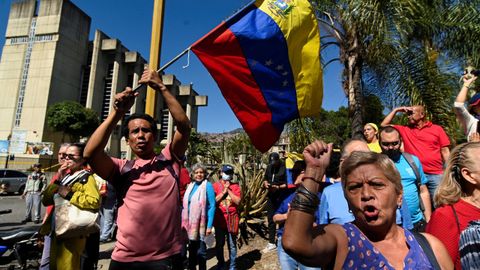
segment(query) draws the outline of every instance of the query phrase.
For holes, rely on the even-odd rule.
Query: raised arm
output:
[[[458,94],[455,100],[454,106],[456,117],[460,124],[464,132],[464,133],[468,135],[468,123],[471,123],[475,118],[469,113],[465,107],[465,103],[467,99],[468,94],[468,90],[469,90],[472,84],[472,83],[478,78],[474,76],[468,79],[467,78],[466,76],[463,76],[463,85]]]
[[[337,253],[338,247],[342,243],[338,239],[342,237],[342,229],[335,225],[329,225],[325,227],[316,227],[316,230],[313,229],[314,217],[314,213],[318,207],[318,201],[314,202],[313,197],[318,199],[317,194],[320,184],[320,182],[329,163],[332,148],[332,144],[326,144],[320,141],[316,141],[306,147],[303,153],[306,164],[306,168],[303,183],[298,189],[294,199],[291,203],[289,216],[285,223],[285,230],[282,239],[282,244],[285,250],[292,256],[303,263],[314,266],[324,266],[330,263],[334,260]],[[308,193],[310,195],[298,195]]]
[[[84,150],[84,157],[92,168],[94,172],[104,179],[106,179],[112,175],[114,167],[114,163],[108,155],[103,151],[106,145],[110,136],[117,124],[122,118],[127,111],[131,108],[138,93],[132,91],[132,89],[127,87],[124,91],[115,95],[115,104],[112,111],[101,125],[97,128],[88,141]]]
[[[191,130],[191,124],[185,112],[180,104],[163,83],[159,75],[156,71],[152,70],[145,70],[139,82],[147,84],[155,90],[160,92],[169,110],[176,125],[176,129],[171,146],[171,150],[178,159],[183,157],[188,146],[188,142]]]
[[[455,102],[464,103],[467,99],[468,91],[472,84],[477,78],[477,77],[472,75],[472,77],[468,78],[464,75],[463,78],[463,85],[458,94],[455,100]]]
[[[398,107],[394,109],[384,118],[384,119],[380,125],[383,127],[390,125],[397,112],[406,112],[411,111],[411,108],[409,107]]]

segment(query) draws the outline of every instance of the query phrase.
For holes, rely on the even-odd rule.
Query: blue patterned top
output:
[[[344,263],[342,269],[375,269],[394,270],[394,268],[387,260],[373,245],[361,231],[354,225],[350,223],[342,225],[347,235],[348,241],[348,253]],[[434,269],[430,263],[427,257],[411,232],[407,230],[404,230],[407,243],[410,249],[407,255],[404,259],[404,269],[410,270],[421,269]]]

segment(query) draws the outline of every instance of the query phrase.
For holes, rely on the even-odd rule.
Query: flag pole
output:
[[[181,57],[190,51],[192,47],[193,46],[197,43],[204,39],[207,36],[216,30],[219,26],[217,26],[204,36],[198,40],[192,45],[187,48],[159,69],[158,68],[157,73],[159,73],[164,70],[179,59]],[[257,1],[258,0],[251,0],[250,2],[235,12],[225,20],[223,21],[226,22],[238,15],[242,12],[246,10],[246,9]],[[143,85],[144,84],[139,84],[132,90],[135,92],[139,90]]]
[[[157,70],[156,72],[160,74],[160,73],[171,65],[175,62],[180,58],[191,50],[191,47],[188,47],[183,51],[172,59],[167,63]],[[139,90],[143,85],[144,84],[138,84],[133,90],[133,92],[135,92]]]

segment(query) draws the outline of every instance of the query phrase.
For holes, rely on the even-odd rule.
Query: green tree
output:
[[[71,141],[77,141],[81,137],[85,137],[91,135],[93,132],[100,124],[99,118],[96,112],[90,109],[83,107],[80,103],[72,101],[64,101],[66,102],[55,103],[47,109],[47,124],[56,131],[63,132],[62,142],[65,135],[69,135]]]
[[[377,124],[377,125],[381,123],[385,116],[383,113],[384,107],[379,97],[375,95],[371,94],[364,97],[364,103],[363,105],[365,113],[364,123],[373,123]]]
[[[240,154],[254,155],[260,153],[253,145],[250,141],[249,137],[248,136],[245,132],[240,132],[234,136],[229,138],[225,141],[225,145],[227,152],[228,152],[234,156],[238,156]]]
[[[191,166],[200,160],[201,162],[208,163],[219,164],[222,160],[221,156],[221,152],[218,148],[213,146],[203,135],[199,133],[194,130],[192,130],[189,141],[187,153],[187,166]]]
[[[318,117],[312,117],[300,119],[291,122],[287,125],[286,132],[288,133],[290,142],[290,151],[301,152],[311,142],[316,139],[321,139],[325,141],[334,143],[337,148],[342,145],[344,141],[351,137],[351,132],[350,123],[348,115],[348,109],[344,107],[340,107],[338,111],[327,111],[322,109]]]

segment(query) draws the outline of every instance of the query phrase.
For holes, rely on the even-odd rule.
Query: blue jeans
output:
[[[50,263],[49,265],[50,259],[50,254],[51,238],[49,235],[45,235],[44,238],[44,245],[41,259],[40,264],[39,270],[49,270],[50,268]]]
[[[427,187],[429,192],[432,205],[432,210],[434,209],[433,206],[434,206],[433,201],[434,195],[436,190],[438,186],[441,181],[443,175],[441,174],[425,174],[425,175],[428,180]]]
[[[293,270],[297,269],[304,270],[321,270],[321,268],[317,267],[310,267],[303,265],[287,254],[283,248],[281,241],[282,237],[280,236],[279,235],[277,242],[277,252],[280,265],[282,270]]]
[[[237,251],[236,242],[236,235],[234,235],[225,230],[215,226],[215,237],[216,243],[215,247],[216,253],[216,257],[218,262],[217,267],[218,270],[225,268],[225,263],[223,251],[225,243],[225,238],[229,238],[227,244],[229,249],[230,265],[229,270],[236,270],[236,261],[235,263]]]
[[[102,206],[99,211],[101,216],[100,221],[100,241],[107,241],[107,240],[112,238],[113,231],[114,227],[114,219],[115,215],[116,207],[107,208]]]
[[[200,270],[206,270],[206,263],[207,257],[206,250],[207,250],[205,242],[201,240],[193,241],[195,240],[189,240],[188,250],[189,250],[188,254],[189,268],[191,270],[196,270],[196,266],[198,263],[199,269]]]

